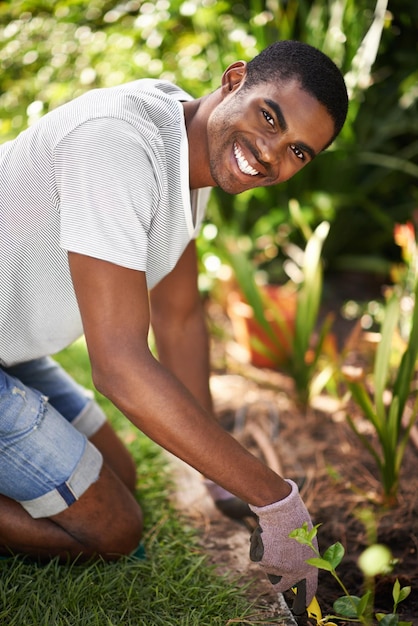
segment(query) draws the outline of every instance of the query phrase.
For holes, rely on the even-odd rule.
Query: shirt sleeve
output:
[[[64,138],[57,147],[54,157],[56,183],[59,196],[60,220],[60,244],[64,249],[111,262],[128,268],[145,271],[147,266],[148,234],[158,193],[154,172],[150,159],[150,152],[139,132],[126,121],[115,118],[99,118],[83,123]]]

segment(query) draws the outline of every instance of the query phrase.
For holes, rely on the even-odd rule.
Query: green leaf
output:
[[[308,530],[308,525],[305,521],[301,527],[293,530],[289,533],[289,537],[295,539],[298,543],[309,546],[313,548],[312,542],[314,538],[317,534],[320,524],[313,526],[311,530]]]
[[[310,538],[306,536],[300,535],[301,536],[297,536],[290,534],[289,533],[289,537],[295,539],[299,544],[304,545],[312,546],[312,542]]]
[[[318,568],[318,569],[322,569],[331,572],[333,571],[333,568],[331,564],[326,560],[322,558],[318,557],[312,557],[314,558],[307,559],[306,562],[311,565]]]
[[[251,334],[250,339],[250,344],[254,351],[258,352],[261,355],[271,360],[272,363],[275,363],[277,358],[277,353],[268,346],[267,346],[265,342],[261,340],[257,337]],[[276,344],[272,340],[272,344]]]
[[[411,586],[404,586],[406,587],[401,588],[399,593],[398,595],[398,599],[394,601],[398,602],[396,603],[398,604],[403,601],[410,595],[411,591]],[[399,581],[397,580],[398,583],[399,585]],[[395,595],[394,598],[395,600]]]
[[[300,359],[305,357],[306,352],[309,346],[311,336],[316,323],[322,291],[322,278],[321,255],[323,244],[328,234],[330,226],[329,223],[324,221],[318,225],[306,244],[302,271],[304,276],[303,283],[298,295],[298,304],[296,317],[295,348]]]
[[[358,153],[359,162],[363,162],[369,164],[377,164],[381,167],[385,167],[393,171],[399,170],[397,171],[407,172],[412,177],[418,178],[418,167],[410,161],[390,155],[364,151]]]
[[[363,384],[358,382],[354,382],[347,380],[347,384],[355,401],[364,413],[366,418],[370,421],[375,428],[378,433],[381,425],[377,417],[376,412],[374,408],[369,395]]]
[[[387,439],[386,443],[387,449],[391,449],[393,452],[392,456],[395,457],[395,453],[399,437],[400,416],[399,415],[399,400],[398,396],[394,396],[392,400],[389,410],[386,432],[385,434]]]
[[[309,538],[312,540],[317,536],[318,530],[318,528],[322,525],[320,524],[315,524],[311,529],[308,534]],[[308,523],[304,522],[304,527],[305,525],[307,529],[307,524]]]
[[[398,294],[394,293],[390,299],[386,307],[385,315],[381,330],[381,340],[378,346],[375,359],[374,377],[376,410],[380,422],[383,423],[385,419],[384,396],[384,392],[386,388],[390,363],[390,359],[392,348],[393,335],[397,325],[400,311]]]
[[[375,448],[365,435],[359,431],[353,419],[347,414],[346,417],[348,423],[351,428],[366,449],[368,450],[375,460],[380,472],[382,471],[383,465],[382,461],[379,454]]]
[[[319,335],[314,349],[314,353],[312,359],[312,363],[315,367],[322,352],[322,351],[325,340],[329,335],[334,321],[334,314],[330,313],[332,314],[328,314],[324,321],[319,330]],[[330,365],[330,371],[327,375],[324,370],[319,374],[323,373],[329,379],[334,371],[334,367]],[[312,395],[315,396],[315,392],[312,392]]]
[[[307,522],[303,522],[302,526],[299,527],[293,530],[289,533],[289,537],[296,538],[294,539],[301,537],[307,537],[311,531],[308,528],[308,524]],[[317,529],[318,525],[313,528]]]
[[[343,596],[335,601],[333,605],[334,610],[342,616],[349,618],[354,618],[358,617],[357,609],[361,600],[356,596]]]
[[[400,600],[399,601],[400,593],[400,586],[399,579],[396,579],[396,580],[393,586],[392,592],[392,596],[395,603],[398,604]]]
[[[312,231],[307,221],[300,208],[299,203],[295,200],[289,200],[289,212],[294,223],[296,225],[299,227],[306,241],[308,241],[312,235]]]
[[[406,586],[401,589],[400,597],[399,602],[401,602],[407,598],[410,595],[411,591],[411,586]]]
[[[253,310],[254,316],[257,321],[269,335],[273,334],[271,328],[265,317],[265,308],[260,291],[254,279],[254,270],[250,262],[245,255],[239,250],[231,250],[227,243],[226,249],[229,255],[229,260],[233,269],[240,288],[246,300]]]
[[[366,612],[368,608],[370,601],[371,595],[371,591],[367,591],[361,598],[357,608],[357,613],[359,617],[364,615]]]
[[[379,614],[379,622],[380,626],[399,626],[399,616],[395,614]]]
[[[414,295],[415,302],[412,317],[412,326],[408,342],[408,345],[401,362],[393,389],[393,394],[399,396],[399,419],[401,419],[406,402],[409,394],[410,384],[414,374],[418,352],[418,280],[416,280]]]
[[[340,542],[336,542],[327,549],[324,553],[323,558],[331,564],[334,569],[339,565],[343,557],[345,552],[344,548]]]

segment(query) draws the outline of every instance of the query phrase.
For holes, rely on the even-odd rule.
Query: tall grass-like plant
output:
[[[297,291],[296,302],[296,311],[294,323],[290,324],[284,317],[279,308],[269,304],[255,278],[255,271],[246,254],[230,241],[226,242],[225,247],[239,287],[245,299],[252,309],[256,321],[280,353],[282,348],[283,335],[288,339],[289,349],[286,361],[276,364],[293,378],[298,399],[304,407],[309,403],[318,371],[318,363],[324,342],[332,322],[328,317],[320,328],[315,342],[314,337],[318,324],[318,317],[322,294],[323,276],[321,257],[321,251],[329,230],[329,224],[324,220],[313,232],[294,203],[292,210],[294,219],[297,220],[307,240],[305,250],[298,249],[299,254],[294,255],[290,263],[293,267],[292,274],[298,276],[298,282],[294,286]],[[250,339],[259,352],[266,352],[271,359],[275,359],[275,352],[264,346],[256,336]],[[274,325],[280,329],[280,336],[274,332]]]
[[[362,376],[358,376],[348,368],[342,370],[352,398],[361,410],[364,416],[371,424],[380,444],[380,451],[371,442],[359,429],[353,418],[347,413],[348,423],[363,445],[373,457],[379,470],[383,491],[383,501],[386,506],[396,505],[401,466],[410,431],[414,422],[418,408],[418,398],[415,399],[412,410],[407,408],[407,402],[411,395],[418,351],[418,282],[415,278],[414,294],[414,304],[410,334],[398,369],[393,379],[391,363],[393,341],[398,325],[400,314],[400,295],[398,290],[394,289],[387,303],[384,320],[381,329],[381,339],[376,352],[373,375],[373,391],[370,393]],[[389,395],[390,402],[385,401]]]

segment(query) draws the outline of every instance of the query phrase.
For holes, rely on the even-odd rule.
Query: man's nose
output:
[[[280,162],[280,149],[279,142],[277,138],[271,138],[259,137],[256,142],[256,146],[258,153],[258,157],[261,163],[271,172],[275,171],[279,168]]]

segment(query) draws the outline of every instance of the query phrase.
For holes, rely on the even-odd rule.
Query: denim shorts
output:
[[[103,461],[101,454],[88,440],[105,422],[105,416],[88,391],[79,385],[51,358],[46,357],[8,368],[0,368],[0,493],[19,502],[33,518],[47,517],[60,513],[76,501],[99,476]]]

